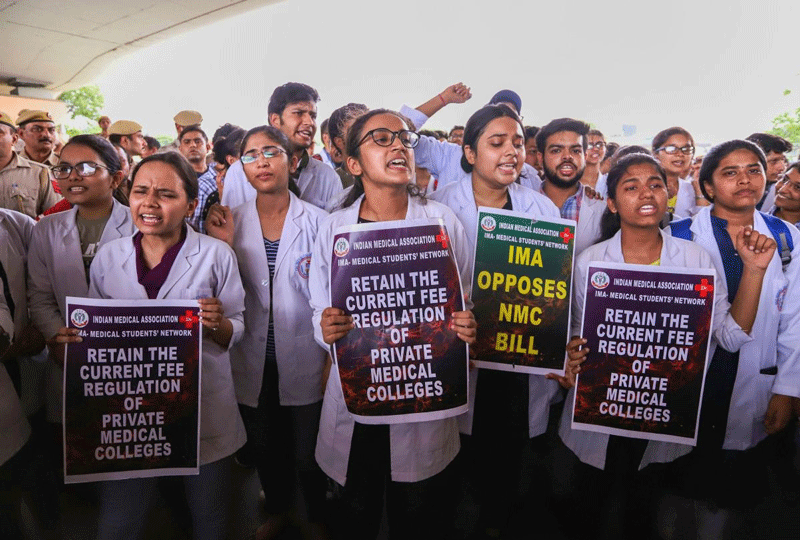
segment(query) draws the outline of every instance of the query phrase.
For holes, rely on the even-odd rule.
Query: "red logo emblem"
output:
[[[565,244],[569,244],[570,240],[574,238],[574,236],[569,229],[565,227],[564,231],[562,231],[559,235],[563,240]]]
[[[448,248],[449,241],[449,238],[445,231],[442,229],[440,233],[435,237],[436,241],[441,243],[444,250]]]
[[[195,324],[199,322],[199,318],[191,313],[193,311],[187,310],[184,315],[179,317],[179,322],[183,323],[186,329],[191,329]]]
[[[695,285],[694,290],[699,292],[700,297],[705,298],[709,292],[710,293],[714,291],[714,286],[708,283],[707,279],[703,278],[700,284]]]

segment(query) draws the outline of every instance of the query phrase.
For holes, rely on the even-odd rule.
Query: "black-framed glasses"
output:
[[[678,154],[676,153],[680,152],[685,155],[690,155],[694,153],[694,148],[692,145],[688,145],[681,147],[676,146],[678,145],[667,145],[656,149],[656,152],[663,151],[671,155]]]
[[[391,146],[398,137],[402,145],[407,148],[415,148],[419,141],[420,136],[416,132],[408,130],[402,130],[394,132],[386,128],[378,128],[370,131],[366,134],[358,144],[359,147],[370,138],[379,146],[387,147]]]
[[[240,159],[241,162],[246,165],[255,162],[260,154],[266,159],[270,159],[278,156],[282,153],[287,153],[283,149],[273,146],[268,146],[259,151],[254,149],[243,154]]]
[[[599,150],[599,149],[603,149],[606,147],[606,143],[602,141],[598,141],[593,143],[588,141],[587,146],[587,150],[595,148]]]
[[[76,163],[75,165],[61,164],[51,167],[52,172],[54,177],[59,180],[67,179],[74,169],[80,177],[91,177],[96,173],[98,168],[109,170],[106,166],[90,161]]]

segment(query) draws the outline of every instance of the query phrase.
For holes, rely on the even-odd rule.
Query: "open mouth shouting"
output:
[[[577,171],[577,167],[573,163],[569,162],[564,162],[558,166],[557,171],[561,177],[568,178],[574,175]]]
[[[147,213],[143,213],[138,216],[144,225],[154,226],[162,222],[162,218],[155,214]]]
[[[658,208],[653,204],[648,204],[643,205],[639,207],[638,212],[640,215],[647,216],[653,215],[658,212]]]
[[[395,158],[388,163],[388,167],[390,170],[407,171],[409,170],[408,163],[405,158]]]

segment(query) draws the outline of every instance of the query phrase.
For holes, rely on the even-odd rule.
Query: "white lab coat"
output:
[[[300,198],[320,208],[325,209],[328,202],[339,194],[343,189],[341,180],[336,172],[332,168],[317,160],[309,157],[307,164],[296,181],[301,193]],[[229,169],[225,177],[221,203],[233,208],[255,198],[257,193],[246,178],[241,161],[237,160]]]
[[[679,186],[674,214],[682,218],[690,217],[696,214],[697,210],[696,199],[695,200],[696,195],[690,179],[685,179],[681,178],[678,180]]]
[[[457,456],[460,446],[457,422],[454,417],[442,420],[390,425],[391,471],[392,480],[402,482],[414,482],[426,479],[442,471]],[[352,437],[355,420],[346,407],[337,368],[332,366],[324,397],[316,450],[316,459],[322,470],[340,485],[345,485]],[[321,223],[313,250],[309,285],[314,316],[313,322],[316,340],[325,351],[330,350],[322,338],[320,323],[322,311],[330,305],[329,264],[335,230],[338,226],[356,224],[363,196],[348,207],[332,213]],[[467,271],[470,257],[468,241],[463,227],[451,210],[438,202],[409,197],[406,221],[427,218],[442,218],[450,236],[462,281],[463,293],[469,295],[471,279]]]
[[[65,326],[66,296],[86,297],[89,289],[87,282],[76,219],[78,208],[74,207],[70,210],[43,217],[34,228],[30,249],[29,272],[29,295],[32,319],[46,339],[53,337],[61,327]],[[112,240],[132,235],[135,231],[129,208],[114,200],[111,214],[100,239],[100,247]]]
[[[614,237],[589,248],[580,255],[575,262],[573,276],[573,295],[571,316],[572,336],[580,336],[585,295],[586,278],[589,265],[593,261],[623,263],[624,259],[621,247],[621,233],[617,232]],[[575,388],[571,388],[568,394],[562,415],[559,433],[565,445],[571,449],[581,461],[600,469],[604,469],[609,435],[598,433],[571,429]],[[752,339],[742,330],[729,313],[730,306],[727,300],[727,290],[724,280],[717,271],[714,294],[715,310],[712,325],[713,337],[708,359],[712,357],[718,342],[727,350],[735,351]],[[660,260],[660,266],[670,266],[713,269],[714,265],[709,254],[702,248],[691,242],[673,237],[661,230],[663,242]],[[692,451],[692,447],[684,444],[649,441],[639,468],[655,462],[662,463],[669,462]]]
[[[234,251],[223,242],[195,232],[187,226],[186,239],[177,256],[166,280],[158,294],[157,299],[195,299],[206,295],[219,298],[222,303],[226,317],[232,322],[233,330],[230,345],[236,344],[244,332],[243,314],[244,306],[244,293]],[[203,340],[202,355],[200,463],[204,465],[231,455],[245,443],[246,437],[243,423],[239,414],[231,370],[229,352],[209,338]],[[90,268],[91,281],[89,296],[95,298],[126,299],[148,299],[146,290],[138,281],[135,246],[131,237],[126,237],[108,243],[99,250]]]
[[[26,291],[25,283],[26,279],[25,264],[28,246],[34,223],[29,216],[10,210],[0,209],[0,259],[8,281],[7,285],[15,307],[13,319],[0,282],[0,327],[13,343],[14,336],[28,324]],[[0,435],[0,465],[6,462],[24,446],[31,433],[30,427],[16,391],[4,365],[0,365]]]
[[[14,325],[8,333],[12,336],[18,333],[28,325],[28,303],[26,293],[26,283],[27,277],[26,264],[29,247],[35,223],[33,219],[23,213],[5,209],[0,209],[0,259],[9,282],[8,285],[15,307]]]
[[[741,347],[739,365],[732,395],[723,449],[745,450],[754,446],[766,437],[763,421],[772,394],[800,397],[800,232],[791,224],[787,224],[793,239],[792,261],[784,273],[777,249],[764,277],[757,315],[751,332],[754,339]],[[724,267],[712,228],[711,206],[702,208],[694,218],[691,227],[694,240],[709,252],[719,275],[724,276]],[[772,235],[759,212],[754,212],[754,229],[772,239]],[[776,366],[778,370],[777,375],[767,375],[759,373],[762,369]]]
[[[77,223],[77,206],[69,210],[43,217],[34,228],[29,253],[29,263],[28,294],[31,318],[46,340],[52,338],[66,322],[66,296],[87,297],[89,288],[87,282]],[[112,211],[99,242],[100,247],[112,240],[132,235],[135,230],[129,208],[113,199]],[[63,371],[51,362],[48,366],[46,397],[49,421],[61,422],[62,417]]]
[[[431,199],[439,201],[452,209],[465,228],[470,244],[469,276],[474,274],[474,260],[478,223],[478,213],[471,180],[450,184],[432,194]],[[534,437],[544,432],[547,427],[550,403],[558,392],[559,385],[556,381],[547,379],[540,375],[529,375],[529,403],[528,407],[529,427],[529,436]],[[549,198],[529,188],[513,183],[508,186],[508,191],[514,211],[529,213],[531,217],[544,219],[553,218],[560,219],[560,212]],[[470,372],[469,410],[458,418],[461,433],[471,434],[474,412],[475,399],[479,369],[474,367]]]
[[[272,308],[279,383],[280,404],[292,406],[306,405],[322,400],[322,375],[325,364],[325,353],[314,340],[308,283],[311,254],[319,223],[327,214],[318,208],[299,199],[290,192],[290,204],[284,223],[277,257],[271,303],[269,270],[255,198],[232,210],[235,228],[234,246],[245,291],[245,325],[248,330],[231,351],[231,363],[238,402],[251,407],[257,407],[263,377],[266,341],[268,337],[270,309]]]
[[[601,218],[607,207],[606,201],[602,199],[592,199],[586,192],[585,186],[581,185],[581,187],[584,191],[579,213],[578,223],[576,229],[575,247],[574,254],[576,258],[583,251],[590,246],[596,243],[601,234]]]

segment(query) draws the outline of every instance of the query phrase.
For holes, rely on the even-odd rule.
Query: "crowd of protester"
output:
[[[176,140],[163,146],[134,120],[99,117],[100,134],[74,136],[58,148],[54,121],[48,111],[24,110],[14,119],[0,112],[0,354],[0,530],[4,539],[24,538],[21,507],[45,528],[59,519],[59,493],[63,491],[62,421],[64,345],[81,339],[65,318],[67,296],[126,299],[184,298],[185,291],[204,291],[199,302],[203,327],[200,474],[183,478],[187,534],[198,539],[224,539],[237,504],[231,480],[234,467],[256,468],[268,519],[251,533],[257,539],[278,538],[300,514],[306,538],[376,538],[385,519],[391,538],[504,538],[527,493],[540,491],[564,538],[728,538],[741,528],[746,515],[769,497],[783,497],[796,511],[800,485],[795,459],[800,393],[800,162],[788,163],[793,144],[767,132],[723,141],[699,156],[691,133],[678,125],[658,132],[649,147],[617,145],[581,119],[558,118],[540,127],[522,125],[522,101],[516,92],[503,89],[448,132],[422,129],[442,107],[468,102],[472,92],[462,83],[452,85],[416,108],[375,109],[349,102],[319,124],[321,143],[315,153],[318,92],[306,84],[290,82],[276,88],[257,127],[226,124],[211,132],[197,111],[183,110],[174,117]],[[362,425],[347,411],[329,347],[354,327],[351,316],[330,304],[329,261],[335,229],[341,225],[431,217],[443,219],[451,237],[465,295],[469,298],[479,206],[524,212],[535,219],[563,218],[576,221],[574,283],[583,283],[589,263],[598,261],[708,269],[717,273],[712,342],[696,447],[573,430],[570,421],[575,380],[587,353],[580,326],[584,291],[574,285],[566,374],[542,376],[471,368],[469,412],[456,419],[383,425]],[[141,539],[160,488],[157,477],[97,482],[98,539]],[[481,332],[470,309],[453,313],[450,325],[464,342],[473,343]],[[455,526],[465,498],[473,499],[475,515],[466,530]],[[307,273],[298,271],[296,260],[310,255]],[[296,509],[298,487],[305,507]]]

